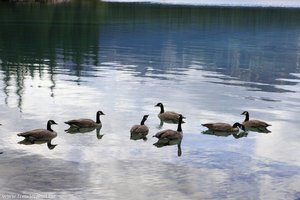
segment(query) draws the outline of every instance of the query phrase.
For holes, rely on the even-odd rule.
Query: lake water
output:
[[[243,8],[170,6],[161,5],[104,3],[97,1],[76,1],[72,3],[52,5],[0,4],[0,124],[0,153],[0,198],[103,199],[300,199],[300,119],[300,9]],[[159,108],[153,106],[162,101],[166,109],[182,113],[186,118],[183,127],[182,155],[177,157],[177,145],[158,148],[153,145],[157,140],[151,137],[158,131],[169,128],[176,129],[176,124],[165,124],[160,129],[158,116]],[[244,137],[205,135],[201,123],[214,122],[241,123],[245,117],[239,114],[246,110],[250,112],[250,117],[266,121],[272,125],[269,129],[271,133],[248,132]],[[52,141],[56,146],[50,150],[46,144],[18,144],[22,139],[16,133],[37,128],[45,128],[48,119],[54,119],[59,125],[52,128],[59,133]],[[101,116],[103,126],[100,132],[70,134],[65,132],[68,127],[63,121],[79,118],[94,118],[97,110],[101,110],[107,115]],[[129,131],[132,125],[139,123],[145,113],[150,115],[146,123],[150,130],[147,140],[131,140]]]

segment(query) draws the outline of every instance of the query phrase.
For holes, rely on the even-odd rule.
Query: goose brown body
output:
[[[96,121],[95,121],[91,119],[87,119],[83,118],[71,120],[64,122],[74,128],[86,128],[101,127],[102,125],[101,121],[100,120],[100,115],[105,115],[102,111],[98,111],[96,114]]]

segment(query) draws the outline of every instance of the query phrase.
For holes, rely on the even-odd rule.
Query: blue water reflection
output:
[[[85,199],[95,198],[112,199],[120,198],[135,199],[161,199],[173,197],[180,199],[245,199],[299,199],[300,161],[299,156],[300,141],[297,133],[300,127],[298,117],[300,106],[299,86],[300,78],[300,27],[300,15],[297,9],[288,9],[184,7],[158,5],[105,3],[97,1],[81,2],[75,1],[64,5],[22,5],[0,4],[0,40],[0,91],[1,135],[0,139],[1,165],[0,169],[2,190],[5,194],[20,194],[37,193],[53,195],[58,199],[74,198]],[[157,141],[152,137],[159,129],[158,109],[153,106],[158,102],[163,102],[166,110],[173,110],[186,116],[186,121],[183,125],[183,136],[180,155],[176,144],[157,149],[153,144]],[[203,128],[200,123],[219,122],[233,123],[244,119],[239,113],[248,109],[252,118],[261,119],[271,124],[269,134],[250,132],[238,138],[202,134]],[[44,144],[20,145],[17,133],[41,127],[50,119],[54,119],[59,124],[55,129],[59,134],[52,142],[57,145],[50,152]],[[101,133],[96,130],[86,133],[69,134],[64,131],[68,128],[63,122],[69,119],[90,118],[98,109],[107,114],[103,119]],[[130,140],[129,133],[130,127],[148,113],[147,125],[150,129],[147,141]],[[164,124],[163,129],[175,129],[176,125]]]

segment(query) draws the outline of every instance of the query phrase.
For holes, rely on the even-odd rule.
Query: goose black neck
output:
[[[101,123],[100,118],[100,113],[97,112],[96,115],[96,122],[97,124]]]
[[[140,124],[140,125],[144,125],[144,123],[146,120],[146,118],[143,118]]]
[[[47,124],[47,130],[48,130],[52,132],[54,131],[51,129],[51,123],[49,121]]]
[[[248,111],[245,115],[245,119],[244,122],[249,121],[249,115]]]
[[[161,109],[160,113],[164,113],[164,108],[163,104],[160,104],[160,109]]]
[[[180,117],[179,120],[177,130],[178,132],[182,132],[182,126],[181,128],[182,121],[182,117]]]

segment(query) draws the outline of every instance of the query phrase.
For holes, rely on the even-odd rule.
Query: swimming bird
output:
[[[144,115],[140,124],[141,125],[136,125],[132,126],[132,128],[130,130],[131,136],[130,138],[134,140],[140,139],[147,140],[146,135],[148,134],[149,130],[149,128],[144,124],[147,119],[149,115]]]
[[[57,134],[56,132],[52,130],[51,125],[53,125],[58,124],[53,120],[48,120],[47,125],[47,129],[36,129],[29,131],[23,132],[16,135],[20,136],[25,137],[25,138],[33,143],[37,140],[50,140],[57,136]]]
[[[71,120],[64,122],[65,123],[71,126],[69,127],[71,128],[77,129],[86,128],[91,128],[95,127],[98,128],[102,127],[102,124],[100,120],[100,115],[106,115],[101,111],[97,111],[96,116],[96,121],[95,121],[91,119],[85,119],[83,118]]]
[[[154,106],[156,107],[160,107],[160,113],[158,115],[159,119],[163,122],[171,123],[175,123],[178,124],[179,118],[179,114],[175,112],[171,111],[164,111],[164,107],[162,103],[158,103]],[[186,118],[184,117],[182,116],[182,118]],[[181,122],[184,123],[184,121]]]
[[[207,127],[210,131],[225,132],[238,132],[239,130],[239,128],[243,130],[245,130],[245,127],[241,124],[237,122],[232,125],[231,125],[227,123],[210,123],[202,124],[202,126]]]
[[[171,129],[167,129],[159,132],[154,135],[153,137],[155,137],[159,139],[159,140],[163,140],[162,139],[169,143],[170,141],[175,140],[181,140],[183,136],[182,128],[181,126],[183,117],[180,113],[178,119],[178,126],[176,131]]]
[[[271,126],[271,125],[263,121],[258,120],[254,119],[251,119],[250,121],[249,117],[249,113],[248,111],[244,111],[241,115],[245,115],[245,119],[243,123],[242,124],[244,125],[246,129],[249,128],[247,129],[252,128],[267,128],[265,127]]]

